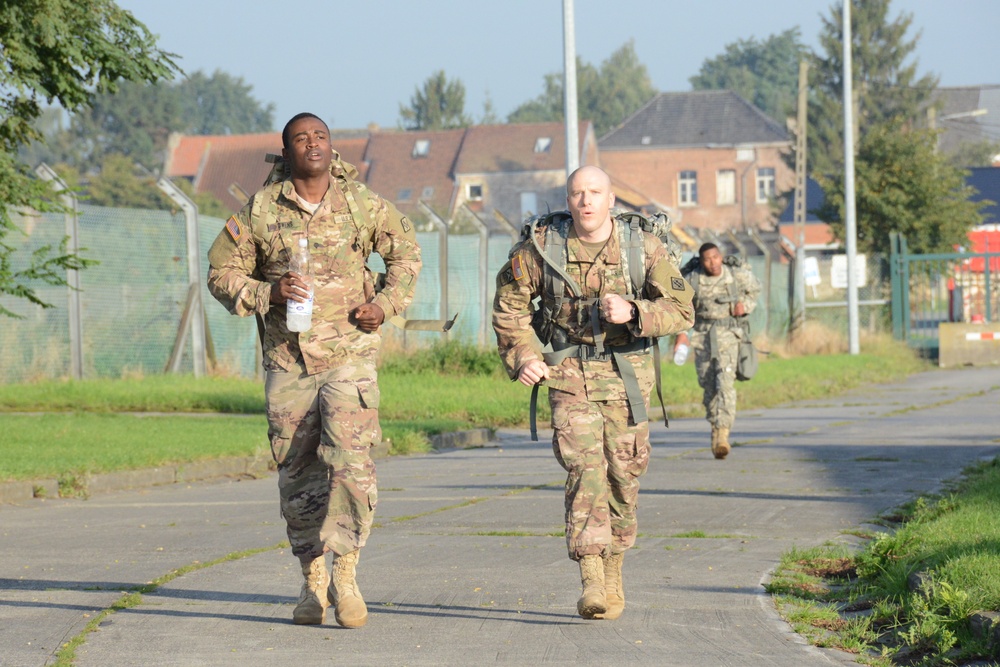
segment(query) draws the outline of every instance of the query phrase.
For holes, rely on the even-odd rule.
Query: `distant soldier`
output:
[[[321,624],[327,607],[333,604],[337,622],[344,627],[361,627],[367,620],[367,608],[356,583],[356,564],[372,526],[377,498],[375,467],[369,450],[381,442],[376,361],[383,321],[401,313],[411,301],[422,260],[412,225],[394,206],[354,180],[334,154],[327,125],[315,115],[306,113],[294,116],[282,130],[283,156],[291,174],[263,188],[224,226],[209,252],[208,286],[212,294],[233,314],[264,316],[263,343],[266,405],[272,454],[277,464],[280,507],[293,553],[300,561],[305,581],[292,617],[295,624]],[[304,302],[311,288],[304,275],[288,270],[291,252],[303,238],[309,242],[314,300],[311,330],[295,334],[286,325],[286,302]],[[377,291],[365,263],[372,251],[379,253],[387,266],[384,289]],[[324,561],[327,551],[333,554],[332,578]]]
[[[588,165],[572,173],[567,182],[568,213],[551,214],[546,224],[530,228],[528,236],[512,249],[509,261],[498,274],[493,320],[500,355],[510,377],[528,386],[544,383],[549,389],[555,457],[568,473],[565,489],[566,540],[570,559],[579,561],[583,591],[576,608],[583,618],[616,619],[624,609],[622,566],[625,551],[633,546],[637,532],[638,479],[646,470],[650,454],[647,412],[654,375],[652,351],[656,338],[688,328],[693,321],[691,290],[671,261],[666,247],[655,235],[634,230],[610,214],[615,199],[607,173]],[[630,260],[625,248],[641,251],[642,260]],[[536,334],[555,351],[544,356]],[[642,276],[635,290],[632,270]],[[533,312],[532,301],[540,300],[539,310]]]
[[[712,427],[711,444],[712,454],[718,459],[725,459],[730,451],[729,434],[735,419],[737,399],[735,388],[736,369],[739,343],[748,331],[744,326],[745,319],[755,308],[761,285],[745,263],[735,257],[724,259],[718,247],[712,243],[704,243],[699,250],[698,257],[691,260],[681,269],[694,291],[695,322],[690,343],[695,353],[695,362],[699,384],[702,388],[706,417]],[[689,343],[687,334],[681,333],[675,342],[675,346]]]

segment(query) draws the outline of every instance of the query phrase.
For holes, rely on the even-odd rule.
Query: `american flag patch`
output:
[[[238,242],[242,236],[242,228],[235,214],[228,219],[225,225],[226,230],[229,232],[234,241]]]
[[[519,281],[523,279],[525,275],[522,267],[520,254],[516,254],[511,261],[511,268],[513,275],[514,279]]]

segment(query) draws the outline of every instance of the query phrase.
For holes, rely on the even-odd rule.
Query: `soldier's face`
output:
[[[316,118],[306,117],[295,122],[289,129],[289,147],[281,152],[290,166],[292,177],[307,177],[322,174],[329,171],[332,158],[332,148],[327,127],[322,121]]]
[[[607,176],[597,169],[584,169],[576,173],[567,190],[567,204],[575,224],[578,236],[585,239],[603,240],[601,232],[606,229],[609,233],[612,226],[609,213],[614,204],[615,199]]]
[[[721,275],[722,270],[722,256],[719,250],[715,248],[710,248],[701,255],[701,262],[706,274],[713,277]]]

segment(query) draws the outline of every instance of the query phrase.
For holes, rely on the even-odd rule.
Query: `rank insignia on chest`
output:
[[[526,276],[522,266],[521,255],[517,254],[511,259],[511,270],[514,279],[520,281]]]
[[[242,238],[243,231],[239,222],[235,215],[226,220],[225,228],[236,243]]]
[[[685,291],[685,284],[683,279],[675,277],[671,279],[671,286],[673,290],[678,291]]]

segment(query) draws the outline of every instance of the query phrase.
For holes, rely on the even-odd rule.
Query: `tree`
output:
[[[271,131],[273,124],[274,104],[263,105],[251,96],[252,88],[241,79],[217,70],[210,78],[200,70],[179,81],[150,84],[126,82],[116,92],[96,96],[90,108],[73,115],[69,132],[75,138],[76,154],[65,157],[67,161],[80,165],[99,166],[107,154],[125,155],[152,170],[158,169],[164,162],[168,139],[171,133],[178,132],[186,134],[238,134]]]
[[[272,102],[262,106],[252,95],[252,86],[239,77],[235,77],[217,69],[210,78],[199,70],[176,84],[184,115],[184,122],[179,132],[196,135],[220,135],[268,132],[273,129],[275,106]]]
[[[969,229],[983,221],[981,210],[987,203],[970,201],[973,189],[965,183],[966,172],[954,166],[935,150],[938,133],[927,129],[910,129],[900,121],[880,124],[862,137],[856,162],[856,203],[858,248],[864,252],[889,254],[889,232],[899,232],[906,238],[910,250],[915,253],[952,252],[955,245],[967,245]],[[820,175],[816,177],[827,196],[817,215],[830,224],[837,238],[844,239],[844,196],[843,179]]]
[[[465,89],[464,84],[458,79],[448,80],[443,69],[428,77],[422,89],[417,89],[411,98],[409,108],[400,104],[400,125],[408,130],[436,130],[462,128],[471,125],[472,121],[464,113]]]
[[[618,125],[652,98],[657,92],[652,84],[645,66],[639,61],[634,48],[634,41],[630,40],[607,58],[598,69],[577,59],[578,111],[580,118],[589,120],[594,124],[595,132],[601,135]],[[508,122],[514,123],[537,122],[558,122],[564,120],[563,99],[563,73],[545,74],[544,91],[540,96],[521,105],[508,116]]]
[[[855,95],[855,119],[858,144],[865,134],[884,123],[900,118],[913,122],[920,118],[938,82],[937,77],[928,74],[917,79],[917,62],[906,63],[915,50],[919,36],[907,40],[906,34],[912,23],[912,14],[901,13],[893,22],[888,20],[890,0],[851,0],[853,87]],[[843,163],[843,46],[843,6],[838,2],[831,9],[830,17],[824,18],[820,42],[823,54],[814,57],[810,72],[811,94],[809,109],[809,166],[814,173],[830,173]]]
[[[130,12],[118,8],[112,0],[0,0],[0,187],[0,295],[11,295],[45,307],[51,306],[40,299],[30,283],[37,281],[52,285],[65,285],[65,270],[84,268],[89,262],[65,251],[65,240],[60,248],[42,247],[16,269],[11,261],[15,248],[4,241],[8,233],[21,231],[14,221],[11,211],[29,209],[41,211],[60,210],[48,183],[33,177],[27,166],[18,160],[18,149],[42,137],[35,123],[42,112],[42,103],[57,104],[71,113],[86,106],[94,95],[114,91],[122,81],[156,82],[178,71],[170,55],[157,50],[154,37]],[[0,306],[0,315],[17,316]]]
[[[1000,155],[1000,141],[983,141],[979,142],[963,142],[954,153],[949,156],[950,162],[955,166],[961,168],[984,167],[991,167]]]
[[[734,91],[775,119],[781,121],[795,112],[798,87],[798,64],[809,52],[801,42],[799,28],[793,28],[761,41],[751,38],[726,45],[724,53],[704,62],[698,74],[689,79],[694,90],[715,90],[726,89]]]

